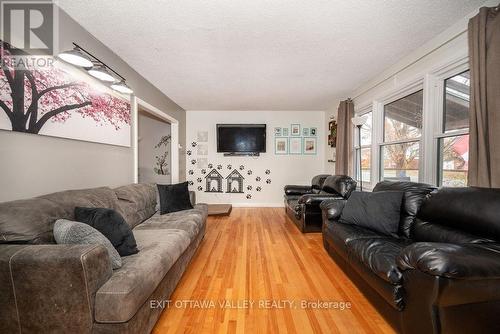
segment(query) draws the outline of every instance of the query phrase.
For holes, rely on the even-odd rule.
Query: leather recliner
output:
[[[500,323],[497,318],[500,313],[500,220],[498,216],[500,209],[500,189],[472,188],[442,188],[435,191],[432,186],[409,182],[395,182],[385,181],[378,184],[373,191],[404,191],[398,238],[389,237],[368,229],[343,223],[340,219],[346,200],[329,200],[322,203],[323,215],[323,240],[325,248],[331,256],[396,330],[405,334],[422,333],[500,333]]]
[[[284,188],[285,193],[284,198],[286,211],[288,215],[295,224],[303,233],[312,232],[321,232],[322,218],[320,203],[325,200],[334,198],[339,199],[346,199],[356,187],[356,182],[348,176],[342,175],[327,175],[324,174],[315,176],[312,180],[311,186],[288,185]]]

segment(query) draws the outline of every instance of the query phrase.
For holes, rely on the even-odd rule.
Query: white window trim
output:
[[[374,140],[373,117],[374,117],[373,108],[373,103],[368,103],[358,107],[355,106],[354,116],[356,117],[364,115],[371,112],[372,114],[371,144],[367,145],[361,145],[358,141],[357,127],[354,127],[353,136],[354,149],[353,150],[353,169],[355,174],[356,174],[358,166],[357,157],[357,151],[360,150],[360,155],[362,149],[371,148],[371,167],[370,180],[363,180],[363,186],[364,190],[372,190],[374,185],[374,175],[372,174],[373,170],[373,162],[374,164],[373,155],[373,148],[372,150]],[[358,175],[353,175],[356,180]],[[361,177],[361,171],[359,171],[360,175]]]
[[[435,185],[438,183],[439,163],[438,140],[442,138],[468,134],[469,130],[459,130],[447,133],[443,133],[443,112],[444,90],[444,80],[469,69],[468,56],[463,55],[424,73],[421,73],[410,80],[400,84],[396,88],[375,97],[373,101],[366,103],[355,109],[355,115],[359,116],[371,111],[372,115],[371,173],[371,179],[370,188],[382,179],[382,146],[404,142],[420,142],[419,167],[419,181]],[[423,89],[423,124],[421,137],[414,139],[389,142],[384,142],[384,105],[416,92]],[[354,133],[354,153],[360,148],[357,142],[356,130]],[[352,155],[356,160],[356,154]]]

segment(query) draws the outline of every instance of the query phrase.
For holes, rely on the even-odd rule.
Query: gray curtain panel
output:
[[[336,152],[335,175],[352,175],[353,155],[353,125],[351,121],[354,115],[354,104],[352,100],[346,100],[340,102],[338,109],[337,120],[337,141]]]
[[[474,186],[500,188],[500,15],[498,7],[494,8],[482,7],[478,15],[470,19],[468,28],[470,69],[471,77],[470,118],[470,138],[469,171],[468,181],[470,186]]]

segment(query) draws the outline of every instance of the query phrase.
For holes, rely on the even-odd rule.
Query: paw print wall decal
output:
[[[250,200],[252,197],[252,195],[251,194],[247,194],[246,197],[246,199]]]
[[[252,175],[253,171],[252,173],[252,170],[248,170],[247,173],[247,175]]]
[[[247,188],[248,191],[250,191],[254,188],[250,185],[248,185]]]
[[[265,172],[266,175],[268,175],[272,172],[268,169],[266,169]]]
[[[192,161],[191,159],[191,164],[194,165],[195,165],[197,161],[194,159]]]
[[[197,182],[200,183],[204,180],[200,177],[198,179],[197,177]]]
[[[193,170],[189,170],[188,173],[189,175],[193,175],[194,173],[194,171]]]
[[[257,186],[256,189],[256,191],[260,192],[262,189],[260,186]]]
[[[202,169],[201,172],[202,174],[206,174],[207,170],[206,172],[206,169]]]
[[[266,182],[267,184],[271,184],[271,179],[267,179]]]
[[[208,169],[212,169],[213,168],[213,164],[211,163],[208,164]]]
[[[186,151],[186,154],[189,156],[193,155],[192,154],[192,152],[193,151],[190,150]]]
[[[232,169],[232,165],[230,164],[228,164],[227,167],[228,170],[231,170]]]
[[[257,176],[255,180],[258,182],[262,181],[261,180],[261,177],[259,176]]]
[[[202,186],[198,186],[197,189],[198,191],[202,191],[203,189],[203,187]]]
[[[220,170],[224,167],[220,164],[218,166],[217,164],[217,169]]]
[[[188,181],[188,185],[192,186],[194,183],[193,181]]]
[[[240,165],[239,168],[241,171],[244,170],[245,167],[242,165]]]
[[[191,145],[193,148],[197,146],[197,143],[196,142],[192,142]]]

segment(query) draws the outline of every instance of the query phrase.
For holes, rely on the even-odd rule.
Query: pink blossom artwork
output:
[[[129,97],[115,93],[80,70],[54,60],[52,66],[34,67],[27,65],[13,65],[8,60],[13,57],[21,55],[19,50],[13,48],[8,44],[0,41],[2,48],[1,56],[2,58],[0,76],[0,129],[26,133],[53,136],[130,147],[131,121],[131,107]]]

